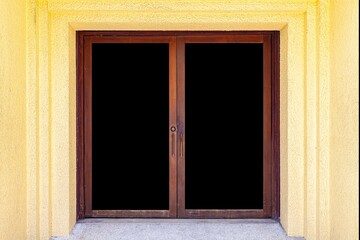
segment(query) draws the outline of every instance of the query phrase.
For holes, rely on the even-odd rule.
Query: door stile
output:
[[[263,211],[264,217],[271,217],[271,188],[272,184],[271,169],[271,156],[272,135],[271,106],[271,49],[271,35],[266,35],[268,36],[264,36],[263,49],[263,164],[264,168],[263,173]]]
[[[84,63],[84,112],[85,110],[84,119],[84,139],[85,145],[84,147],[85,165],[84,169],[85,173],[85,184],[84,188],[85,196],[85,217],[92,217],[92,43],[90,39],[85,38],[84,41],[85,46]]]
[[[177,91],[176,93],[177,85],[177,81],[176,83],[177,75],[176,57],[177,49],[176,39],[174,36],[169,43],[169,188],[170,186],[169,193],[169,217],[173,218],[177,217],[177,166],[178,139],[177,116]]]
[[[183,37],[177,37],[177,101],[177,119],[179,132],[178,137],[179,144],[178,145],[179,150],[178,153],[178,217],[185,217],[185,42]]]

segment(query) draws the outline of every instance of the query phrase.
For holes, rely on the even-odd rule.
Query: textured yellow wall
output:
[[[11,240],[26,239],[26,139],[25,118],[26,110],[25,106],[26,102],[25,94],[26,78],[26,57],[25,22],[26,24],[25,5],[26,1],[20,0],[1,0],[0,3],[0,102],[0,239]]]
[[[331,118],[330,122],[331,132],[331,173],[330,182],[331,196],[330,200],[331,210],[331,239],[355,240],[359,238],[359,29],[359,0],[331,0],[331,39],[330,51],[331,59]]]
[[[75,66],[75,47],[74,34],[76,30],[280,30],[282,35],[281,46],[282,51],[281,70],[282,112],[281,127],[282,150],[281,222],[289,234],[293,236],[304,236],[304,189],[309,189],[313,196],[317,194],[315,188],[305,188],[304,181],[305,155],[305,121],[304,117],[305,107],[305,79],[311,83],[308,87],[311,99],[316,99],[316,93],[316,51],[312,51],[316,45],[316,4],[312,1],[264,1],[253,4],[245,1],[230,1],[225,4],[220,1],[204,1],[200,3],[191,1],[184,1],[182,5],[174,1],[146,1],[138,2],[101,1],[95,2],[82,0],[80,1],[49,1],[48,8],[50,15],[48,20],[50,27],[47,31],[50,38],[49,66],[51,74],[51,117],[52,127],[51,131],[52,141],[52,189],[52,235],[65,235],[71,228],[74,220],[72,211],[75,201],[75,194],[69,194],[69,190],[74,193],[75,185],[75,171],[73,167],[75,162],[75,154],[72,149],[75,145],[75,97],[74,90],[76,81]],[[311,119],[316,118],[317,108],[310,104],[309,110]],[[316,125],[313,130],[306,134],[316,138]],[[314,145],[309,151],[311,156],[316,155]],[[316,211],[312,211],[307,215],[312,216],[317,215]],[[306,16],[310,17],[314,20],[306,22]],[[305,28],[313,34],[305,35]],[[316,182],[315,175],[308,182]],[[309,74],[305,75],[305,69],[310,69]],[[316,223],[309,223],[317,230]],[[307,59],[309,59],[309,66],[305,66]],[[314,172],[314,164],[309,168]],[[47,34],[43,35],[47,40]],[[70,224],[61,224],[65,222]]]
[[[57,172],[52,178],[54,188],[52,197],[53,235],[63,235],[72,227],[60,223],[73,221],[69,214],[74,214],[69,209],[75,201],[74,196],[68,194],[75,186],[75,172],[70,164],[75,164],[74,155],[67,151],[67,145],[74,146],[75,140],[66,129],[74,129],[75,112],[71,111],[76,99],[71,92],[75,85],[75,62],[71,56],[74,56],[75,47],[72,36],[75,30],[91,29],[96,30],[105,29],[110,30],[114,29],[121,30],[262,30],[267,29],[282,30],[287,23],[290,25],[288,40],[282,42],[286,45],[290,43],[288,56],[282,63],[284,71],[282,80],[284,86],[288,87],[292,94],[285,94],[284,102],[290,102],[287,109],[282,116],[292,125],[282,124],[282,129],[287,129],[288,135],[283,135],[283,149],[289,148],[288,155],[283,157],[283,162],[289,162],[289,166],[282,169],[287,172],[282,178],[283,182],[282,189],[285,197],[281,215],[284,226],[290,235],[303,236],[304,217],[303,212],[304,201],[303,197],[304,185],[303,171],[304,165],[303,147],[304,137],[304,114],[298,109],[304,109],[303,97],[304,77],[304,31],[304,16],[301,12],[278,14],[264,12],[252,14],[245,14],[240,11],[231,13],[225,11],[226,7],[221,7],[215,12],[195,12],[190,11],[178,12],[159,11],[155,13],[149,10],[144,12],[130,11],[99,12],[95,15],[91,12],[54,10],[52,5],[48,5],[51,10],[51,46],[57,46],[51,48],[51,65],[52,103],[53,108],[52,117],[53,137],[52,166]],[[287,83],[289,77],[291,82]],[[312,35],[312,40],[316,39]],[[285,68],[290,70],[285,72]]]
[[[213,0],[194,1],[190,0],[143,0],[131,1],[109,0],[37,0],[15,1],[1,0],[0,16],[1,64],[0,101],[1,111],[0,180],[6,182],[0,186],[0,220],[7,219],[0,222],[0,233],[7,239],[13,236],[23,240],[26,231],[28,239],[47,239],[51,236],[66,236],[75,224],[76,194],[76,47],[75,34],[77,30],[279,30],[281,35],[280,89],[281,95],[281,114],[280,118],[281,136],[281,223],[290,236],[305,236],[307,240],[343,239],[342,234],[355,234],[354,223],[357,211],[356,196],[349,190],[358,188],[355,160],[358,153],[354,147],[359,141],[353,130],[358,121],[355,116],[358,103],[351,104],[350,108],[344,106],[354,102],[358,89],[354,79],[359,76],[354,66],[359,63],[350,59],[359,58],[351,48],[358,40],[354,39],[358,23],[354,14],[355,0],[339,1],[321,0],[231,0],[227,1]],[[344,160],[352,167],[344,166]],[[349,69],[344,76],[343,68]],[[352,83],[348,85],[348,78]]]
[[[328,147],[326,143],[322,144],[323,152],[319,153],[316,147],[320,134],[325,140],[328,129],[327,125],[322,123],[328,119],[326,104],[327,82],[327,54],[317,55],[319,48],[328,50],[324,44],[328,38],[327,25],[327,7],[323,6],[319,11],[316,0],[298,0],[228,1],[204,0],[200,2],[185,0],[180,3],[176,1],[154,0],[132,1],[100,0],[95,2],[90,0],[43,0],[36,4],[36,34],[35,38],[36,52],[35,62],[28,62],[37,69],[35,88],[29,88],[28,102],[38,102],[38,131],[28,130],[29,138],[37,138],[37,154],[28,156],[29,168],[40,169],[38,176],[30,178],[27,189],[35,189],[38,193],[38,199],[28,201],[29,209],[35,204],[42,207],[28,214],[29,233],[41,235],[44,240],[48,235],[58,236],[67,235],[75,223],[76,179],[75,131],[76,127],[75,90],[76,83],[75,34],[76,30],[279,30],[281,34],[281,199],[281,222],[290,236],[305,236],[309,239],[327,239],[328,231],[327,191],[328,187],[326,174],[320,175],[318,169],[328,170]],[[38,188],[34,187],[35,179],[40,183]],[[325,108],[318,107],[320,98]],[[29,20],[27,29],[34,27]],[[29,114],[29,125],[34,124]],[[37,218],[36,224],[32,224],[33,218]],[[322,39],[317,37],[322,30]],[[319,74],[323,77],[319,84]],[[31,8],[27,12],[34,14]],[[321,164],[316,163],[321,158]],[[324,67],[319,71],[320,65]]]

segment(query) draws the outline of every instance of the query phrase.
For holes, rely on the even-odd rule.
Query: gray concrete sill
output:
[[[102,219],[96,218],[82,220],[77,223],[68,237],[52,237],[51,240],[304,240],[300,237],[287,237],[285,232],[280,224],[276,221],[269,219]]]

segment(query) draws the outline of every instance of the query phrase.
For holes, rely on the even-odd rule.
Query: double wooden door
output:
[[[203,33],[181,32],[78,32],[78,209],[79,217],[144,217],[219,218],[255,218],[276,217],[278,213],[275,153],[276,131],[274,81],[276,73],[275,64],[277,33],[271,32]]]

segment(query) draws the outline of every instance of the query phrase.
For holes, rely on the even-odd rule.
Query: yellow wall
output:
[[[330,47],[331,61],[331,120],[330,124],[331,130],[331,176],[330,180],[331,196],[330,200],[331,210],[331,239],[342,239],[346,240],[359,239],[359,134],[359,44],[359,0],[331,0],[331,43]]]
[[[282,151],[289,150],[282,158],[283,166],[282,171],[288,173],[282,175],[282,202],[281,219],[284,226],[290,235],[297,236],[303,235],[304,221],[304,135],[304,103],[305,35],[303,30],[305,26],[304,11],[309,5],[298,5],[292,6],[294,12],[288,13],[290,7],[285,5],[281,11],[275,13],[271,11],[263,11],[273,5],[251,5],[242,10],[232,11],[241,5],[227,5],[210,3],[216,10],[206,10],[208,4],[186,6],[188,10],[174,11],[168,11],[169,8],[181,9],[185,7],[167,2],[157,5],[159,9],[144,9],[140,11],[126,10],[128,5],[115,6],[117,10],[112,11],[102,10],[106,4],[81,4],[59,5],[49,1],[50,44],[51,48],[49,56],[51,86],[52,152],[52,167],[57,173],[53,174],[52,181],[53,192],[52,199],[52,229],[54,235],[63,235],[68,232],[72,221],[70,208],[75,204],[75,195],[68,192],[75,190],[75,171],[73,167],[75,162],[75,156],[71,149],[75,144],[75,116],[74,105],[76,100],[74,92],[76,80],[75,69],[75,43],[74,34],[76,30],[203,30],[282,30],[288,25],[288,30],[282,33],[287,36],[282,41],[282,48],[288,50],[284,55],[282,61],[282,76],[283,102],[289,102],[283,111],[282,118],[287,120],[280,126],[287,131],[282,131]],[[310,44],[315,44],[315,35],[309,37]],[[310,82],[316,82],[316,74],[310,77]],[[309,22],[309,28],[314,29],[315,23]],[[308,59],[317,59],[313,52]],[[70,223],[64,226],[63,222]]]
[[[358,200],[352,190],[358,189],[356,166],[358,137],[356,133],[357,115],[358,73],[355,67],[358,63],[355,47],[358,22],[354,12],[358,5],[355,0],[342,1],[318,0],[232,0],[228,1],[212,0],[195,1],[191,0],[147,0],[128,1],[110,0],[28,0],[8,1],[0,0],[1,47],[1,96],[1,116],[0,149],[1,159],[0,180],[6,183],[1,185],[0,200],[0,217],[10,217],[0,223],[0,234],[5,232],[7,240],[12,237],[9,231],[21,234],[15,239],[24,239],[24,234],[30,239],[47,239],[51,236],[66,236],[75,224],[76,192],[76,49],[75,34],[77,30],[279,30],[281,37],[280,85],[281,103],[280,125],[281,157],[281,212],[280,221],[287,233],[292,236],[304,236],[309,240],[343,239],[343,235],[354,236],[357,221]]]
[[[20,0],[1,0],[0,3],[0,112],[0,239],[9,240],[26,239],[26,151],[26,131],[25,118],[26,110],[25,106],[26,102],[25,96],[26,78],[26,50],[25,29],[26,17],[25,13],[26,7],[26,1]]]

